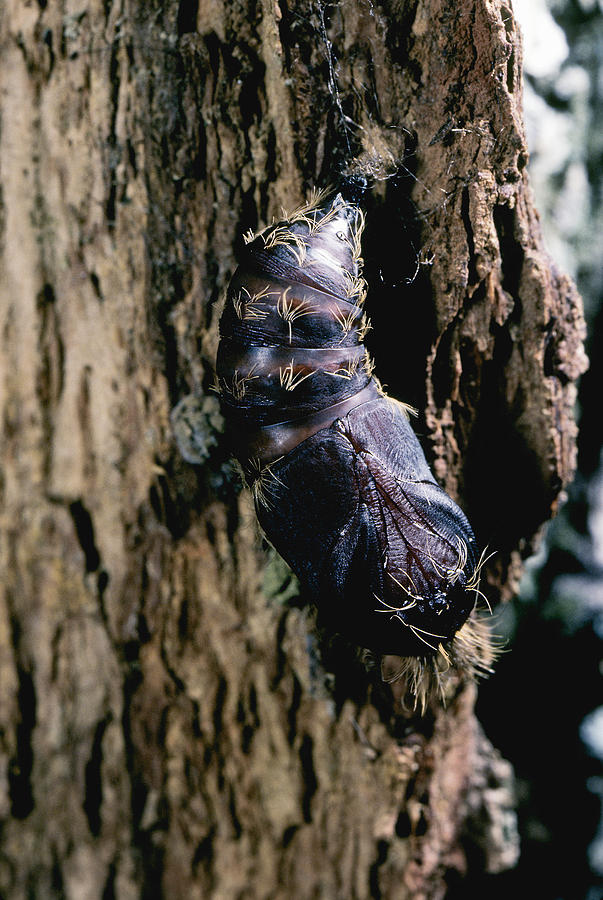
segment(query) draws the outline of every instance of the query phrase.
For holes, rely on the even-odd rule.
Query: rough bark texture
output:
[[[520,43],[509,4],[494,0],[348,1],[332,9],[304,2],[88,3],[86,7],[7,0],[2,10],[0,395],[1,423],[0,543],[0,896],[8,898],[286,898],[441,897],[470,861],[493,872],[515,861],[508,768],[484,738],[473,715],[474,686],[464,686],[447,709],[434,709],[422,720],[407,715],[337,648],[324,665],[335,677],[318,675],[307,643],[313,624],[305,609],[285,601],[286,581],[268,560],[254,529],[250,501],[228,468],[214,400],[207,400],[206,465],[193,468],[179,457],[169,423],[170,410],[185,392],[210,395],[220,293],[233,269],[239,233],[301,200],[309,186],[333,183],[339,166],[357,155],[389,176],[369,194],[366,252],[377,371],[393,393],[421,407],[424,444],[445,487],[463,503],[482,541],[502,551],[488,573],[491,595],[509,593],[521,556],[573,470],[572,383],[583,367],[581,308],[573,286],[547,260],[526,180],[521,111]]]

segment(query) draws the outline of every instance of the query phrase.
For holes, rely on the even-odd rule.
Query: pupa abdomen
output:
[[[325,426],[363,400],[377,395],[368,367],[368,358],[362,341],[367,324],[363,311],[364,283],[360,275],[358,234],[362,219],[357,208],[342,201],[326,211],[317,209],[293,220],[273,226],[247,245],[243,259],[230,284],[221,323],[217,367],[223,407],[236,443],[236,454],[245,467],[250,460],[262,466],[283,455],[313,431]]]

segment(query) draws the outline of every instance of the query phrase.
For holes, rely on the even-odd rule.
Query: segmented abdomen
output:
[[[223,404],[235,438],[237,453],[244,466],[252,459],[255,466],[269,463],[364,399],[378,396],[363,341],[368,324],[362,308],[366,291],[360,269],[360,235],[363,223],[359,209],[338,199],[329,208],[305,211],[292,221],[274,226],[248,244],[243,260],[231,282],[220,326],[221,338],[217,368]]]

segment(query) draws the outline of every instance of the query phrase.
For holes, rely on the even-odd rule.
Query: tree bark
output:
[[[420,407],[419,428],[437,476],[473,520],[480,539],[500,552],[487,571],[489,597],[510,596],[534,534],[551,512],[574,466],[573,383],[583,368],[581,306],[574,287],[547,259],[526,178],[527,153],[521,122],[521,46],[510,5],[500,0],[312,3],[286,2],[89,2],[85,7],[8,0],[0,17],[4,83],[1,96],[1,286],[0,663],[0,894],[7,898],[289,898],[441,898],[470,863],[497,872],[516,860],[509,768],[483,736],[473,713],[475,686],[463,684],[448,708],[433,708],[423,720],[402,711],[391,694],[338,648],[317,668],[312,615],[295,601],[286,573],[258,540],[250,500],[230,468],[212,387],[219,304],[242,232],[302,200],[309,187],[333,184],[341,167],[355,158],[374,174],[367,202],[366,258],[376,371],[393,394]],[[189,392],[198,397],[208,423],[203,466],[192,466],[179,457],[169,412]]]

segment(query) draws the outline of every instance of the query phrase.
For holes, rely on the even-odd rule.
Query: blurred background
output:
[[[548,525],[538,554],[529,561],[517,600],[497,614],[497,630],[511,651],[501,657],[495,675],[481,686],[477,712],[489,738],[514,765],[517,779],[519,821],[522,849],[519,866],[510,872],[477,880],[471,885],[470,896],[507,897],[513,889],[544,900],[599,900],[603,895],[603,693],[602,689],[603,587],[603,130],[603,0],[513,0],[513,7],[523,33],[525,81],[524,102],[532,184],[548,249],[555,262],[574,278],[585,302],[590,368],[580,385],[577,415],[580,427],[578,471],[559,516]]]

